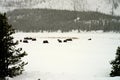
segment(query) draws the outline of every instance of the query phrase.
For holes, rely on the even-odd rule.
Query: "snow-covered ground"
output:
[[[109,77],[109,74],[111,70],[111,65],[108,63],[115,58],[115,53],[118,46],[120,46],[120,35],[119,33],[115,33],[109,32],[111,33],[106,33],[86,32],[82,32],[80,33],[18,33],[14,34],[15,39],[19,40],[24,38],[25,37],[34,37],[38,40],[36,41],[29,41],[29,43],[24,43],[20,42],[19,47],[21,47],[29,54],[23,59],[28,62],[28,65],[25,66],[25,70],[23,74],[12,79],[12,78],[9,80],[39,80],[37,79],[44,80],[120,80],[120,77]],[[63,40],[66,38],[71,38],[69,37],[75,38],[73,41],[65,43],[60,43],[56,40],[59,39]],[[43,40],[48,40],[49,42],[49,44],[42,44]],[[88,40],[90,38],[93,40]]]

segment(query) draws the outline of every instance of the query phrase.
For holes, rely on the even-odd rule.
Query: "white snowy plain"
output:
[[[120,35],[119,33],[115,33],[109,32],[111,33],[92,32],[71,33],[70,33],[25,33],[19,32],[13,35],[16,41],[24,38],[25,37],[34,37],[38,40],[36,41],[29,41],[29,43],[24,43],[20,42],[18,46],[18,47],[22,47],[28,54],[23,60],[28,62],[28,65],[25,66],[25,70],[22,75],[12,78],[9,79],[12,80],[39,80],[37,79],[44,80],[120,80],[120,77],[109,77],[109,72],[110,74],[111,68],[110,61],[114,59],[115,59],[115,55],[117,47],[120,46]],[[75,37],[78,39],[73,39],[73,41],[65,43],[60,43],[56,40],[59,39],[64,40],[65,38],[69,38],[71,37]],[[49,44],[43,44],[42,41],[44,40],[48,40],[49,42]],[[93,40],[88,40],[90,38]]]

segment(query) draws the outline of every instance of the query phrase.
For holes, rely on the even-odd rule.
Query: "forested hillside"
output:
[[[0,0],[0,12],[4,12],[9,11],[16,9],[27,8],[32,9],[37,8],[41,8],[39,9],[44,8],[50,9],[65,10],[81,11],[96,11],[108,14],[116,15],[120,15],[120,0]]]
[[[92,30],[96,30],[111,31],[120,32],[120,17],[118,16],[113,16],[100,13],[96,12],[89,12],[91,11],[85,12],[86,11],[82,12],[73,11],[61,10],[45,9],[19,9],[7,13],[7,14],[9,21],[15,28],[16,29],[20,31],[27,31],[25,32],[32,31],[51,31],[49,32],[53,31],[62,30],[60,31],[65,32],[73,30],[79,30],[77,31],[84,30],[88,31]]]

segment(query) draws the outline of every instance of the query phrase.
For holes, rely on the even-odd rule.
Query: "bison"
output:
[[[62,43],[62,40],[58,39],[56,40],[60,43]]]
[[[69,39],[65,39],[68,41],[72,41],[72,39],[70,37]]]
[[[32,38],[32,41],[36,41],[36,38]]]
[[[23,40],[23,43],[28,43],[28,40]]]
[[[88,40],[92,40],[90,37]]]
[[[44,40],[43,43],[49,43],[48,40]]]
[[[68,39],[66,39],[62,42],[66,42],[71,41],[73,40],[70,38]]]

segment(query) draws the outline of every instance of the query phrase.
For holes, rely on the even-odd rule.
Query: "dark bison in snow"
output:
[[[90,37],[88,40],[92,40]]]
[[[24,39],[28,40],[32,40],[32,38],[30,37],[24,37]]]
[[[72,41],[72,39],[70,37],[69,39],[65,39],[68,41]]]
[[[23,40],[23,43],[28,43],[28,40]]]
[[[19,41],[22,42],[22,40]]]
[[[44,40],[43,43],[49,43],[48,40]]]
[[[62,42],[66,42],[71,41],[73,40],[70,38],[68,39],[66,39]]]
[[[62,40],[58,39],[56,40],[60,43],[62,43]]]
[[[32,38],[32,41],[36,41],[36,38]]]
[[[67,42],[67,40],[63,40],[63,42]]]
[[[36,38],[28,37],[24,37],[24,40],[29,40],[36,41]]]

